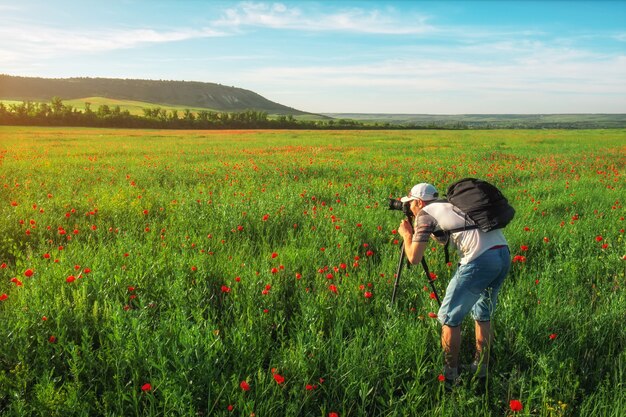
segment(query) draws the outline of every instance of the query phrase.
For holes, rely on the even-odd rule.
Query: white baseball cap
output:
[[[412,187],[412,188],[407,196],[400,198],[403,203],[419,199],[423,201],[429,201],[437,199],[438,195],[438,191],[433,185],[426,183],[421,183]]]

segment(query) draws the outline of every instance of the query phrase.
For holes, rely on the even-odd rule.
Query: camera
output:
[[[389,198],[389,202],[388,209],[390,210],[394,210],[403,211],[403,212],[407,218],[411,219],[413,218],[413,214],[410,208],[410,203],[408,202],[404,203],[399,200],[391,198]]]
[[[389,207],[387,207],[391,210],[403,210],[403,207],[405,203],[403,203],[399,200],[391,198],[389,198]]]

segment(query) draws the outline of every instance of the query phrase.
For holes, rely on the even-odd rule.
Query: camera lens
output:
[[[390,198],[389,201],[389,205],[388,209],[391,210],[403,210],[403,203],[399,200],[394,199]]]

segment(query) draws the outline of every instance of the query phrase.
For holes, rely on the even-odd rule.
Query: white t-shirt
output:
[[[428,241],[429,237],[437,230],[450,230],[474,224],[462,211],[447,202],[434,202],[425,206],[415,218],[414,229],[413,242],[421,242]],[[487,250],[495,246],[508,245],[508,244],[500,228],[489,232],[483,232],[478,229],[472,229],[464,231],[452,233],[450,237],[459,254],[461,264],[466,264],[475,259]]]

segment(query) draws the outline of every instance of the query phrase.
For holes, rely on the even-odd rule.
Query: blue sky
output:
[[[212,82],[251,90],[271,100],[308,112],[445,114],[514,113],[626,113],[626,1],[276,1],[112,0],[108,1],[0,0],[0,74],[62,78],[83,76],[96,77],[182,80]]]

